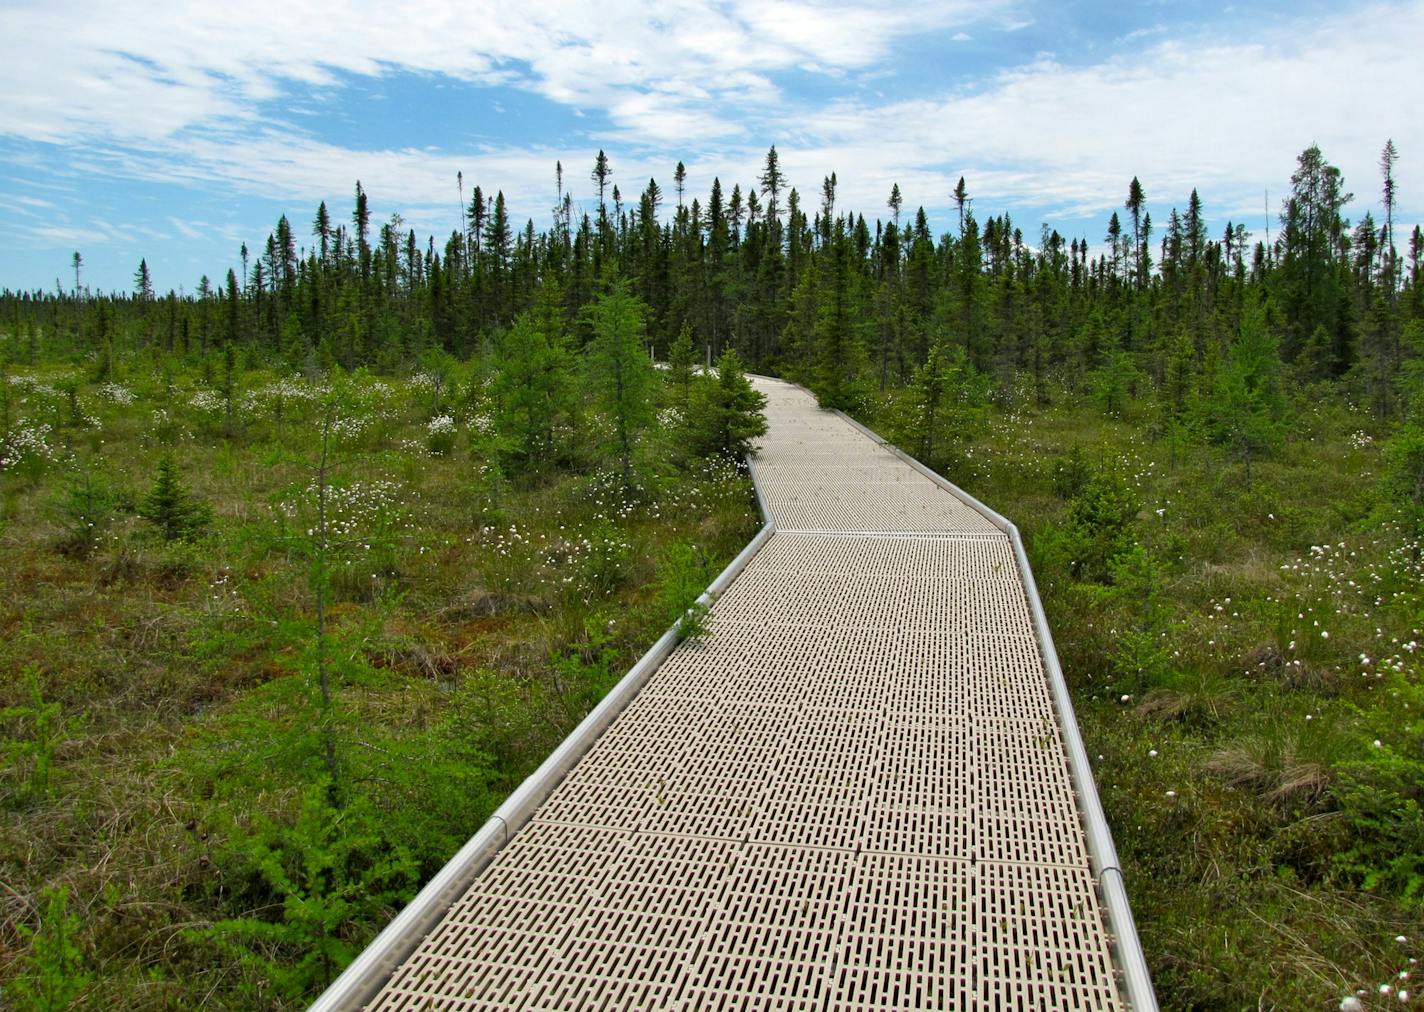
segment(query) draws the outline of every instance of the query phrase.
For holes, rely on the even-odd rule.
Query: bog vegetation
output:
[[[438,248],[392,220],[373,230],[360,184],[349,224],[319,207],[307,240],[283,217],[259,254],[191,297],[157,295],[141,262],[131,296],[88,293],[76,253],[72,290],[6,294],[0,304],[1,729],[7,761],[0,782],[4,994],[18,1007],[297,1007],[316,993],[570,727],[756,529],[749,488],[733,461],[758,435],[757,405],[742,368],[801,380],[1017,520],[1026,533],[1164,1007],[1322,1007],[1362,989],[1365,1004],[1407,997],[1424,909],[1424,602],[1424,301],[1421,232],[1395,236],[1394,145],[1386,146],[1379,209],[1352,227],[1342,177],[1315,146],[1304,151],[1270,236],[1230,222],[1213,237],[1196,193],[1159,227],[1135,178],[1097,246],[1044,229],[1029,243],[1006,215],[979,220],[962,180],[952,229],[939,237],[891,191],[886,221],[842,211],[831,175],[808,208],[770,150],[758,180],[689,199],[680,165],[671,197],[652,181],[626,201],[603,155],[593,168],[594,210],[577,218],[560,168],[552,227],[515,229],[502,196],[473,191],[463,224]]]

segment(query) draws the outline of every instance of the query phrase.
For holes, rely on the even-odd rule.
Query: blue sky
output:
[[[319,200],[345,218],[359,177],[378,221],[394,215],[437,242],[458,225],[457,171],[467,186],[504,191],[517,220],[547,226],[555,199],[554,162],[561,159],[575,200],[587,208],[594,192],[587,174],[599,147],[609,152],[615,180],[632,199],[655,176],[671,200],[673,166],[687,163],[690,194],[705,194],[713,177],[751,185],[768,146],[776,143],[791,181],[814,204],[824,175],[838,173],[838,208],[884,217],[890,185],[899,183],[908,207],[924,206],[938,226],[949,224],[950,190],[962,174],[980,216],[1008,211],[1031,238],[1043,223],[1098,244],[1133,175],[1142,179],[1157,224],[1197,186],[1215,234],[1231,219],[1262,235],[1269,200],[1272,224],[1299,152],[1314,141],[1344,173],[1354,219],[1379,206],[1378,155],[1388,137],[1398,146],[1399,221],[1424,220],[1424,119],[1416,107],[1418,53],[1424,52],[1424,3],[1253,2],[1249,5],[1018,0],[951,0],[848,4],[787,0],[602,0],[598,3],[410,2],[375,6],[332,0],[253,0],[241,5],[0,0],[0,223],[0,288],[72,286],[71,253],[83,253],[86,285],[128,290],[139,258],[147,258],[157,287],[193,290],[204,273],[217,280],[237,262],[240,243],[258,250],[281,212],[304,238]]]

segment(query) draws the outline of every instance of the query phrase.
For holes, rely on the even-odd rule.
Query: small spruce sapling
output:
[[[382,922],[405,901],[416,881],[417,865],[403,849],[392,845],[380,827],[380,816],[363,797],[342,806],[332,803],[330,784],[321,778],[309,787],[293,823],[286,826],[260,816],[249,831],[235,833],[230,844],[233,865],[247,865],[245,879],[253,884],[256,898],[278,901],[263,906],[281,913],[275,920],[251,916],[220,921],[194,935],[213,942],[249,969],[254,980],[246,997],[254,1000],[268,984],[280,997],[295,1001],[309,998],[328,985],[359,950],[352,940],[355,925],[366,927]]]
[[[192,494],[184,484],[171,455],[166,455],[159,460],[154,486],[141,506],[140,516],[156,526],[165,541],[191,540],[197,537],[212,520],[211,508]]]
[[[17,773],[26,766],[28,770],[20,797],[45,798],[51,795],[51,776],[55,751],[64,734],[65,724],[59,703],[45,700],[38,670],[31,666],[24,669],[24,680],[30,698],[26,704],[0,709],[0,727],[18,725],[18,731],[6,734],[0,753],[6,758],[5,769]]]
[[[8,997],[15,1003],[13,1007],[22,1012],[62,1012],[73,1007],[93,978],[84,968],[84,954],[76,940],[80,926],[79,917],[69,911],[67,887],[46,890],[41,894],[43,913],[36,928],[19,927],[20,935],[30,943],[28,952],[19,958],[20,970],[5,988]]]
[[[125,505],[124,497],[112,484],[101,466],[92,459],[81,463],[68,474],[54,501],[54,512],[66,530],[58,546],[61,553],[79,558],[87,557],[97,545],[98,538],[110,525],[117,510]]]
[[[707,633],[708,606],[698,600],[709,582],[707,564],[704,554],[694,545],[679,543],[669,547],[663,557],[657,589],[657,600],[669,623],[676,623],[678,641],[702,639]]]

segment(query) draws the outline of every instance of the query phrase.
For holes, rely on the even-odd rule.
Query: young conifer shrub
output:
[[[27,1012],[56,1012],[74,1007],[93,977],[85,971],[84,954],[76,940],[80,927],[79,917],[69,911],[67,887],[45,890],[42,894],[43,907],[36,928],[19,927],[20,935],[30,943],[29,952],[19,960],[20,971],[5,988],[6,995],[14,1004],[10,1007]]]
[[[192,540],[210,523],[212,517],[211,508],[192,494],[184,484],[171,455],[166,455],[159,460],[154,486],[142,504],[140,515],[158,528],[165,541]]]

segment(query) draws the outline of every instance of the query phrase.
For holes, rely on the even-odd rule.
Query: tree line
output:
[[[897,184],[875,222],[838,205],[836,174],[825,177],[812,204],[790,185],[772,146],[757,180],[689,198],[679,162],[671,197],[652,179],[630,200],[601,150],[591,172],[597,208],[576,218],[561,164],[556,167],[557,198],[549,228],[513,225],[502,191],[490,196],[475,185],[460,224],[439,247],[431,236],[422,243],[398,216],[373,228],[367,194],[358,181],[349,220],[337,220],[322,202],[305,237],[283,215],[256,256],[243,245],[240,266],[216,283],[205,275],[192,296],[156,295],[146,262],[139,263],[132,295],[85,297],[77,252],[73,291],[4,293],[2,310],[31,353],[41,334],[102,358],[118,343],[201,355],[229,345],[307,365],[394,367],[432,348],[463,358],[499,347],[524,315],[581,348],[593,335],[586,308],[596,295],[622,283],[643,304],[649,350],[663,358],[685,327],[708,358],[733,348],[749,368],[808,381],[829,404],[852,408],[880,391],[914,382],[928,364],[973,374],[998,398],[1098,393],[1111,409],[1124,398],[1157,397],[1170,416],[1215,381],[1245,325],[1270,339],[1264,353],[1296,382],[1336,384],[1385,419],[1404,412],[1401,377],[1418,357],[1424,298],[1418,278],[1424,243],[1416,226],[1401,245],[1395,228],[1397,151],[1390,141],[1380,156],[1382,208],[1352,226],[1342,212],[1353,197],[1317,145],[1302,151],[1274,232],[1258,236],[1232,221],[1213,239],[1197,191],[1161,225],[1152,220],[1143,183],[1133,177],[1098,246],[1044,226],[1029,239],[1008,214],[978,218],[964,178],[953,191],[954,228],[935,237],[924,209],[908,215]]]

